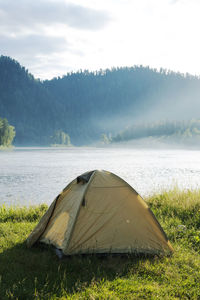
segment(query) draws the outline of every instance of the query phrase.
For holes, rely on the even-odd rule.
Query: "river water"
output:
[[[113,172],[124,179],[131,185],[144,197],[153,193],[171,189],[176,185],[181,189],[193,189],[200,188],[200,151],[194,150],[156,150],[121,148],[20,148],[16,148],[12,151],[0,151],[0,207],[2,204],[11,205],[33,205],[41,203],[45,203],[50,204],[60,191],[72,180],[79,175],[89,170],[102,169]]]

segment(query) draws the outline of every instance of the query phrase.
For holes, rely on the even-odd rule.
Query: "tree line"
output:
[[[0,115],[8,120],[16,129],[15,145],[44,145],[55,144],[56,139],[68,144],[68,137],[58,133],[62,132],[70,137],[70,142],[74,145],[87,145],[96,141],[104,133],[108,136],[115,136],[121,129],[131,125],[136,118],[140,124],[145,118],[155,120],[180,118],[180,110],[182,119],[198,118],[200,107],[199,99],[200,91],[200,78],[191,75],[177,73],[162,69],[158,70],[140,66],[107,69],[93,72],[81,71],[68,73],[63,76],[43,81],[36,79],[23,67],[17,61],[5,56],[0,56]]]
[[[149,137],[166,139],[170,138],[172,140],[180,142],[189,141],[195,141],[200,143],[200,120],[193,119],[186,121],[163,121],[148,123],[135,124],[119,132],[119,133],[112,137],[103,136],[103,140],[110,143],[114,143],[125,142]]]
[[[14,126],[9,125],[8,121],[5,117],[4,119],[0,118],[0,147],[8,147],[12,145],[13,140],[15,136],[15,131]]]

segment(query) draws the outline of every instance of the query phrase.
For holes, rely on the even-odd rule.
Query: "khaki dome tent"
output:
[[[165,233],[153,214],[144,201],[132,187],[126,182],[111,172],[95,170],[81,175],[71,182],[53,202],[36,227],[27,239],[27,244],[30,248],[38,241],[48,244],[52,244],[66,255],[71,255],[81,253],[145,253],[160,254],[169,253],[173,251],[172,247]]]

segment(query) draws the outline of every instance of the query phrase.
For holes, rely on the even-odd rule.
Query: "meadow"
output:
[[[53,247],[39,246],[28,249],[25,242],[27,237],[47,209],[46,204],[35,207],[0,207],[0,299],[96,299],[200,299],[200,190],[190,191],[182,191],[176,189],[152,196],[145,199],[151,208],[167,235],[174,248],[173,256],[136,256],[132,255],[99,257],[95,256],[74,256],[59,260]]]

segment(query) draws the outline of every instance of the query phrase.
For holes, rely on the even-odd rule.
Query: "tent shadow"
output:
[[[140,255],[141,256],[129,255],[77,255],[60,259],[56,256],[54,248],[40,245],[29,249],[27,248],[25,243],[21,243],[7,250],[0,254],[0,278],[0,299],[4,299],[6,295],[12,294],[15,298],[24,299],[31,299],[38,295],[41,297],[48,298],[52,295],[56,295],[58,297],[63,295],[63,293],[71,294],[76,291],[81,290],[88,286],[93,282],[99,282],[102,280],[112,280],[126,276],[132,272],[138,272],[141,268],[141,263],[142,263],[148,260],[153,261],[157,259],[157,257]]]

